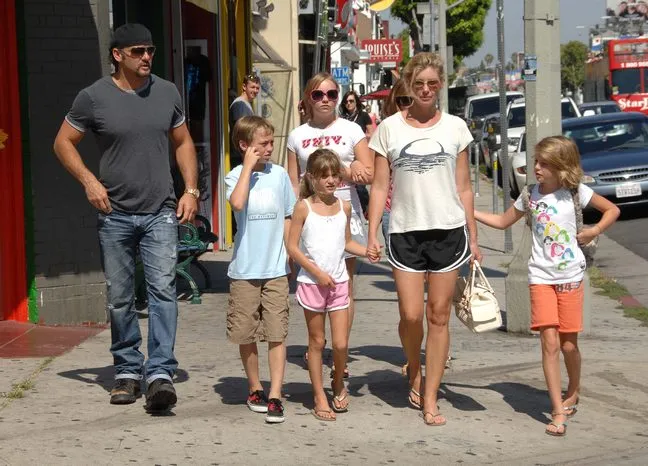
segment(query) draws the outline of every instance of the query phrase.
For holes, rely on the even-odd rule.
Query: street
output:
[[[648,231],[648,208],[644,205],[640,206],[622,208],[622,213],[619,219],[606,233],[607,236],[641,257],[648,260],[648,236],[646,232]]]

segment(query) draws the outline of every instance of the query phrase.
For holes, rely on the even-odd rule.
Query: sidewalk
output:
[[[387,264],[361,263],[356,289],[356,315],[350,343],[350,412],[331,424],[318,421],[309,414],[312,404],[308,374],[301,361],[307,338],[303,315],[292,297],[287,369],[285,379],[286,423],[266,426],[261,415],[250,412],[245,405],[246,383],[237,348],[225,339],[225,315],[228,297],[225,273],[230,254],[216,253],[207,258],[215,288],[203,295],[203,305],[181,304],[176,352],[181,366],[176,380],[179,402],[171,416],[156,417],[145,414],[142,400],[131,406],[109,406],[108,394],[112,381],[109,330],[89,339],[70,352],[54,359],[34,377],[34,387],[20,399],[0,399],[0,464],[317,464],[447,464],[459,462],[477,464],[648,464],[648,400],[646,352],[648,329],[623,316],[612,299],[592,294],[592,334],[580,342],[583,355],[583,387],[578,414],[570,421],[566,438],[552,438],[543,433],[550,407],[544,384],[538,338],[497,332],[474,336],[453,317],[451,321],[451,352],[454,359],[442,382],[439,407],[449,421],[445,427],[428,428],[407,402],[407,381],[399,374],[403,356],[397,334],[398,312],[394,284]],[[510,256],[503,254],[503,232],[480,229],[480,243],[485,254],[484,267],[504,306],[504,279]],[[19,362],[0,361],[0,376],[17,384],[27,377]],[[491,187],[481,180],[477,207],[490,210]],[[261,351],[262,373],[267,381],[266,351]],[[513,230],[514,243],[524,225],[521,221]],[[616,243],[605,241],[605,248],[620,247]],[[39,366],[39,360],[27,360],[28,365]]]

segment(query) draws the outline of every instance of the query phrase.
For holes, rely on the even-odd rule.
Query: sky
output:
[[[574,40],[579,40],[587,44],[589,27],[602,21],[600,17],[605,15],[606,5],[606,0],[560,0],[560,13],[561,43],[565,43]],[[504,0],[505,42],[505,55],[507,62],[514,51],[524,51],[524,29],[523,22],[524,0]],[[496,12],[496,0],[492,0],[492,5],[486,19],[484,31],[484,41],[481,48],[472,56],[464,59],[465,63],[470,67],[478,66],[486,54],[490,53],[497,58],[497,35]],[[404,24],[397,19],[390,17],[390,34],[396,34],[404,28]],[[586,26],[578,29],[577,26]]]

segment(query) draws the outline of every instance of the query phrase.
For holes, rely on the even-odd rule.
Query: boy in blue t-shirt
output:
[[[271,163],[270,159],[273,151],[274,129],[269,122],[259,116],[246,116],[237,121],[233,129],[233,143],[243,154],[243,164],[236,167],[225,177],[227,196],[233,210],[237,225],[233,257],[228,270],[230,281],[230,295],[227,319],[227,338],[238,345],[248,380],[249,393],[246,404],[253,412],[266,413],[266,421],[272,423],[284,422],[284,415],[281,394],[286,358],[285,340],[288,332],[289,310],[288,260],[285,245],[285,239],[290,228],[290,219],[296,199],[287,173],[283,167]],[[269,396],[265,395],[259,376],[257,341],[268,341],[271,386]]]

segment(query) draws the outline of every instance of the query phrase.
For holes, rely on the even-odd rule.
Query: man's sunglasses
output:
[[[413,103],[413,99],[411,96],[404,95],[395,97],[395,101],[398,106],[401,107],[408,107],[412,105]]]
[[[310,95],[311,98],[314,102],[318,102],[323,100],[325,96],[330,100],[334,101],[338,99],[339,94],[338,90],[330,90],[326,92],[319,90],[313,90]]]
[[[155,54],[156,48],[155,46],[149,46],[145,47],[143,46],[141,47],[131,47],[128,51],[124,50],[127,55],[132,58],[139,58],[143,57],[146,52],[149,56],[153,56]]]

